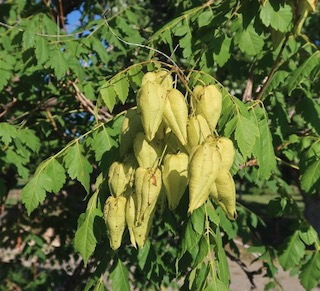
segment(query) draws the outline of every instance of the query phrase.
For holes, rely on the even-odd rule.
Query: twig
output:
[[[84,107],[84,108],[94,116],[96,115],[95,109],[95,105],[92,102],[92,101],[87,98],[86,97],[80,90],[74,81],[70,81],[71,85],[72,85],[76,92],[76,98]],[[110,113],[105,110],[101,109],[99,109],[97,110],[98,116],[98,120],[103,121],[108,121],[109,119],[113,117]]]
[[[256,98],[258,100],[262,99],[262,97],[270,83],[275,72],[278,68],[282,54],[283,51],[286,45],[289,38],[289,33],[287,33],[276,59],[273,65],[269,74],[268,74],[266,82],[264,83],[259,93]]]

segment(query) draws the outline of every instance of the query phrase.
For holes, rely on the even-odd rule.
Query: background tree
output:
[[[297,270],[302,284],[308,291],[319,283],[320,266],[319,227],[319,185],[320,181],[319,140],[319,33],[319,10],[315,0],[230,1],[142,1],[3,1],[0,5],[0,153],[1,235],[2,247],[18,252],[8,264],[1,266],[0,281],[5,289],[17,287],[33,289],[40,288],[103,288],[105,276],[115,289],[124,290],[129,289],[129,282],[137,287],[158,288],[183,281],[185,289],[227,289],[231,279],[226,263],[225,245],[238,254],[233,238],[240,237],[244,243],[250,242],[252,251],[260,254],[271,282],[265,288],[272,288],[277,284],[275,259],[287,270]],[[163,215],[158,215],[148,242],[142,250],[136,250],[129,244],[129,235],[125,235],[121,248],[116,253],[110,250],[102,215],[102,207],[109,194],[105,176],[118,153],[120,128],[125,110],[135,105],[135,98],[143,74],[161,67],[178,75],[181,69],[190,81],[182,84],[182,89],[192,88],[195,75],[210,83],[220,82],[225,87],[222,116],[217,127],[218,134],[232,138],[237,151],[233,169],[239,195],[238,219],[231,223],[218,206],[210,201],[192,216],[188,216],[183,205],[174,213],[165,208]],[[277,192],[277,197],[269,202],[267,214],[260,217],[241,198],[241,193],[252,193]],[[298,206],[297,197],[303,197],[305,204],[305,216]],[[70,16],[73,11],[80,11],[79,19],[75,24]],[[280,227],[282,234],[276,237],[275,230]],[[71,255],[74,267],[69,268]],[[50,266],[52,272],[42,271]]]

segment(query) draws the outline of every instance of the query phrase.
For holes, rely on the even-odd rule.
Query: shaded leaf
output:
[[[252,25],[250,25],[245,29],[240,32],[238,32],[235,38],[236,43],[238,44],[241,51],[249,55],[253,56],[259,54],[263,48],[264,42],[263,36],[257,33]]]
[[[318,283],[319,285],[320,279],[320,255],[319,251],[315,251],[317,252],[314,252],[311,258],[303,265],[301,269],[301,273],[299,275],[300,281],[303,287],[307,290],[311,290],[317,286]]]
[[[128,96],[129,90],[129,83],[126,75],[117,75],[113,81],[112,79],[112,85],[114,90],[117,95],[118,99],[124,104]]]
[[[120,259],[118,259],[115,267],[110,274],[110,278],[112,279],[112,290],[117,291],[126,291],[126,290],[130,291],[129,279],[128,275],[128,271]]]
[[[102,99],[109,110],[111,112],[112,112],[116,103],[116,93],[113,87],[108,83],[101,88],[100,92]]]
[[[249,157],[252,152],[253,146],[255,145],[256,141],[256,140],[259,136],[259,131],[256,124],[251,120],[241,115],[238,116],[237,125],[235,131],[235,137],[239,148],[244,158]]]
[[[294,267],[298,264],[305,253],[305,246],[301,240],[299,235],[299,231],[295,231],[290,237],[286,239],[284,243],[280,246],[279,253],[279,261],[284,270],[287,270]]]

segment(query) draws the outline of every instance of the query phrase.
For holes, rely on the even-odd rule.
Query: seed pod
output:
[[[214,147],[205,142],[197,148],[193,154],[190,160],[189,165],[189,207],[188,212],[192,213],[196,209],[200,207],[204,204],[208,197],[210,193],[210,187],[217,177],[221,167],[221,157],[218,150]]]
[[[157,140],[163,140],[165,138],[167,130],[168,130],[168,128],[165,122],[164,121],[163,119],[156,133],[155,138]]]
[[[206,86],[201,90],[200,90],[196,96],[195,101],[196,112],[197,114],[201,114],[204,116],[208,123],[211,130],[211,131],[215,130],[216,125],[220,117],[221,112],[222,108],[222,95],[221,93],[215,85],[208,85],[210,86]]]
[[[229,170],[230,170],[233,164],[235,154],[235,150],[233,144],[233,142],[228,138],[224,137],[220,137],[217,141],[217,146],[219,151],[221,155],[222,161],[223,166]]]
[[[231,220],[232,220],[236,219],[237,215],[236,210],[236,199],[235,184],[233,179],[228,169],[224,167],[223,167],[219,173],[215,181],[217,193],[218,193],[218,203],[227,215],[227,217]]]
[[[134,170],[130,164],[124,164],[117,161],[116,161],[111,164],[111,165],[109,169],[108,176],[108,181],[109,187],[111,194],[115,197],[117,197],[123,194],[129,186],[132,174],[133,175]]]
[[[176,89],[171,89],[168,93],[165,107],[163,117],[167,125],[171,128],[172,132],[176,135],[180,142],[184,145],[187,143],[187,131],[188,113],[188,109],[184,97],[180,91]]]
[[[138,133],[135,138],[133,142],[133,147],[135,156],[138,162],[139,166],[145,168],[145,169],[154,167],[155,166],[156,162],[161,155],[163,148],[161,142],[155,139],[150,142],[147,141],[145,135],[142,133]]]
[[[142,190],[142,199],[141,204],[140,217],[137,217],[138,221],[138,224],[141,224],[143,220],[148,219],[148,217],[155,207],[161,190],[162,184],[161,172],[159,168],[155,170],[149,169],[145,174],[143,179]]]
[[[134,198],[133,199],[134,192],[133,195],[129,196],[127,201],[126,208],[126,221],[129,232],[131,244],[136,248],[137,248],[136,243],[134,232],[134,230],[133,230],[135,226],[136,214],[135,210],[136,208]]]
[[[144,75],[141,81],[141,87],[145,85],[148,81],[149,82],[157,83],[157,80],[156,82],[157,77],[155,72],[148,72],[145,74]]]
[[[126,114],[126,115],[122,124],[120,138],[120,156],[122,157],[129,152],[130,152],[133,146],[132,143],[134,138],[138,132],[142,132],[143,128],[140,115],[138,114],[136,109],[129,109]]]
[[[127,171],[127,178],[129,181],[129,187],[133,187],[134,181],[134,179],[135,169],[138,168],[138,163],[134,155],[132,154],[126,154],[124,158],[122,163]]]
[[[153,139],[161,123],[165,106],[166,97],[167,91],[165,87],[156,83],[148,81],[141,88],[138,93],[137,98],[137,110],[141,115],[142,123],[146,136],[146,138],[149,142]]]
[[[155,212],[155,209],[153,209],[151,213],[147,213],[149,214],[145,216],[148,217],[142,221],[140,225],[137,225],[133,227],[133,232],[136,243],[137,244],[139,248],[143,248],[147,240],[149,233],[151,229],[152,224]]]
[[[173,87],[173,80],[171,75],[170,72],[162,70],[156,73],[156,83],[160,84],[161,85],[167,89],[167,90],[171,90]]]
[[[178,205],[187,187],[188,183],[188,155],[184,153],[180,153],[176,154],[167,154],[164,159],[163,168],[163,182],[167,196],[168,204],[170,210],[174,210]]]
[[[193,110],[195,111],[197,106],[197,101],[199,98],[199,93],[203,88],[203,86],[201,85],[196,85],[193,90],[193,94],[191,96],[191,98],[190,98]]]
[[[135,184],[134,182],[135,187],[135,191],[132,195],[133,199],[134,199],[135,211],[136,215],[135,224],[138,224],[138,217],[139,219],[141,215],[142,195],[142,189],[144,181],[144,177],[147,171],[147,169],[140,167],[136,169],[135,174]]]
[[[111,248],[114,250],[118,249],[120,247],[124,230],[126,226],[126,220],[125,216],[126,210],[126,204],[127,200],[124,196],[120,196],[116,198],[112,196],[109,196],[105,203],[104,210],[104,217],[107,229]]]
[[[204,141],[207,136],[211,135],[211,131],[206,120],[203,116],[199,115],[195,115],[197,116],[190,117],[187,124],[187,136],[188,146],[191,150],[194,146],[199,145]]]

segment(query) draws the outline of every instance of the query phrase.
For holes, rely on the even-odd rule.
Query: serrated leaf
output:
[[[316,190],[314,186],[320,181],[320,159],[319,157],[315,157],[314,162],[311,163],[301,169],[302,170],[302,174],[300,178],[301,182],[301,186],[304,191],[308,192],[312,192]]]
[[[25,186],[22,190],[21,194],[23,203],[27,209],[28,215],[30,215],[33,210],[38,207],[38,205],[44,201],[46,196],[46,191],[51,191],[52,180],[49,176],[42,172],[41,172],[37,174],[25,185]]]
[[[52,179],[52,184],[50,188],[51,188],[54,193],[58,193],[63,186],[66,180],[65,170],[63,167],[56,159],[52,158],[48,163],[45,169],[44,168],[44,173]]]
[[[257,33],[252,25],[249,25],[247,28],[236,34],[235,39],[236,43],[238,44],[241,51],[251,56],[254,56],[260,53],[262,49],[264,44],[264,40],[262,35],[260,35]]]
[[[27,179],[28,177],[29,171],[25,165],[28,163],[29,159],[29,151],[27,155],[22,155],[17,151],[19,150],[13,150],[13,148],[8,148],[6,151],[6,156],[5,154],[4,160],[9,164],[13,164],[17,169],[19,176],[23,179]]]
[[[311,226],[309,225],[308,224],[306,229],[301,229],[299,233],[301,240],[307,245],[311,245],[315,243],[318,239],[318,234],[314,228]]]
[[[92,147],[95,153],[95,157],[96,161],[100,161],[104,153],[110,150],[113,146],[117,146],[117,144],[115,140],[110,136],[109,131],[110,129],[103,126],[102,130],[95,134],[93,138]]]
[[[84,187],[87,193],[89,193],[90,185],[90,174],[93,170],[92,166],[86,158],[82,153],[82,148],[81,144],[78,143],[80,142],[76,142],[76,144],[67,149],[63,159],[65,164],[66,169],[71,179],[77,179]]]
[[[112,290],[117,291],[130,291],[129,279],[128,275],[128,271],[120,259],[118,259],[116,266],[112,271],[110,274],[110,278],[112,279]]]
[[[50,55],[50,49],[49,42],[44,37],[38,36],[37,36],[35,40],[36,45],[35,46],[35,55],[39,64],[43,64],[49,59]]]
[[[38,152],[41,146],[40,140],[36,135],[35,131],[27,128],[23,128],[19,130],[18,129],[16,136],[17,138],[21,140],[22,143],[26,145],[29,149],[36,153]]]
[[[320,51],[318,50],[312,54],[307,60],[305,60],[303,64],[299,66],[296,70],[294,70],[290,77],[286,80],[289,94],[302,82],[303,82],[304,78],[310,77],[309,76],[314,68],[320,65]]]
[[[64,77],[69,67],[63,51],[61,51],[61,47],[57,46],[58,47],[54,47],[51,51],[51,56],[49,59],[48,63],[54,70],[54,72],[57,78],[61,78]]]
[[[107,64],[108,62],[108,58],[107,47],[104,46],[100,39],[96,38],[91,38],[91,44],[93,52],[96,52],[100,58],[103,63]]]
[[[140,87],[141,86],[141,82],[143,75],[142,66],[139,64],[131,67],[128,71],[128,75],[131,82],[131,87],[133,87],[135,89]]]
[[[237,142],[239,148],[244,158],[249,157],[252,152],[254,146],[256,142],[256,140],[259,136],[259,131],[256,124],[251,120],[239,114],[235,131],[235,138]]]
[[[112,85],[114,90],[117,95],[118,99],[124,104],[128,96],[129,90],[129,84],[128,79],[126,75],[117,75],[113,81],[112,79]]]
[[[229,60],[231,55],[230,48],[232,40],[232,39],[225,35],[218,38],[218,46],[215,42],[213,57],[217,64],[221,67]]]
[[[259,167],[258,174],[260,179],[265,179],[269,177],[271,173],[271,171],[275,169],[276,165],[276,160],[273,146],[272,137],[268,124],[268,121],[265,115],[261,120],[257,120],[259,135],[253,148],[254,154],[257,158]],[[254,119],[259,119],[256,115]],[[253,112],[254,116],[255,114],[254,110]]]
[[[95,249],[97,242],[96,238],[94,234],[94,222],[96,217],[102,217],[102,213],[97,207],[97,201],[98,191],[93,194],[88,203],[87,208],[85,214],[85,218],[81,225],[78,228],[75,235],[75,246],[76,250],[80,253],[83,259],[85,267],[89,258],[93,253]]]
[[[304,264],[301,269],[301,273],[299,275],[300,281],[302,285],[307,291],[311,290],[317,286],[319,284],[320,280],[320,255],[319,250],[312,255],[311,259],[307,261],[308,262]]]
[[[260,15],[260,17],[263,24],[267,27],[271,26],[273,28],[281,32],[287,32],[291,28],[292,18],[293,17],[292,12],[290,5],[284,4],[286,5],[281,6],[278,1],[267,1],[261,6]],[[277,7],[276,11],[272,5],[272,2],[273,2],[276,7],[277,5]]]
[[[109,110],[111,112],[112,112],[116,103],[116,97],[117,95],[113,87],[114,86],[111,86],[109,82],[101,88],[100,92],[102,99]]]
[[[17,131],[15,126],[8,124],[10,123],[5,122],[1,122],[0,125],[0,138],[5,145],[9,145],[13,138],[15,138]]]
[[[204,27],[202,26],[207,26],[209,23],[210,25],[210,23],[213,18],[213,13],[211,9],[209,9],[204,11],[199,15],[198,20],[198,24],[199,28]]]
[[[299,264],[300,260],[304,256],[305,252],[305,246],[301,240],[299,235],[299,231],[295,231],[290,237],[286,239],[284,243],[280,246],[279,253],[279,261],[284,270],[287,270],[294,267]]]

